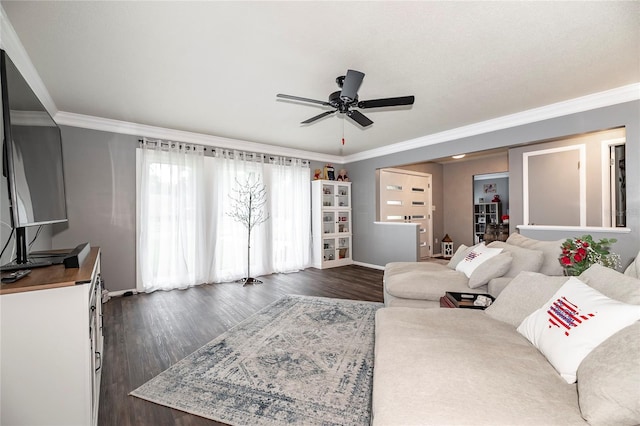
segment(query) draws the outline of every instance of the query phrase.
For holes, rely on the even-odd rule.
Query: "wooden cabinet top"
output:
[[[29,275],[13,283],[2,283],[0,289],[0,295],[64,287],[87,283],[91,281],[97,259],[100,252],[100,247],[92,247],[89,253],[80,268],[67,268],[62,264],[55,265],[44,267],[34,268]]]

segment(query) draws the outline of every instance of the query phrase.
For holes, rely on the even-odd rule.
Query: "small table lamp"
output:
[[[453,256],[454,252],[454,247],[452,239],[450,238],[448,234],[446,234],[442,239],[442,251],[443,257],[447,258],[451,258]]]

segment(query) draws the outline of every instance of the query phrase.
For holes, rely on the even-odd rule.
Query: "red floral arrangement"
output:
[[[594,241],[591,235],[585,235],[579,238],[568,239],[561,245],[562,253],[559,260],[565,271],[565,275],[575,276],[579,275],[585,270],[595,263],[614,269],[620,266],[620,255],[610,252],[610,245],[618,240],[604,238],[599,241]]]

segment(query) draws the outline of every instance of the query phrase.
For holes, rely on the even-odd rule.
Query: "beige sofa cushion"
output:
[[[502,277],[510,269],[512,262],[512,257],[510,253],[501,253],[496,256],[492,257],[481,264],[475,269],[469,278],[468,284],[469,288],[477,288],[487,284],[491,280],[498,277]]]
[[[606,296],[619,301],[631,304],[640,304],[640,279],[616,271],[598,264],[594,264],[580,275],[580,280],[600,292]]]
[[[495,248],[501,248],[503,251],[508,252],[512,255],[513,260],[510,268],[504,275],[508,277],[514,277],[523,271],[538,272],[543,264],[544,258],[543,251],[524,248],[498,241],[494,241],[488,245],[488,247]]]
[[[544,256],[544,260],[542,265],[538,272],[551,276],[563,275],[563,269],[558,260],[561,253],[561,244],[565,241],[564,239],[552,241],[542,241],[529,238],[517,233],[513,233],[508,238],[506,243],[525,248],[542,251]]]
[[[481,311],[465,309],[433,309],[383,308],[376,313],[372,425],[379,425],[551,425],[564,425],[585,424],[579,410],[576,386],[565,383],[541,354],[510,325],[493,319]]]
[[[640,253],[638,253],[634,259],[627,267],[624,272],[625,275],[628,275],[636,278],[640,278]]]
[[[385,290],[383,290],[384,303],[386,307],[405,307],[425,309],[428,308],[440,308],[440,301],[420,299],[411,299],[399,298],[391,295]]]
[[[523,320],[546,303],[560,288],[567,281],[569,277],[549,276],[533,272],[522,272],[509,283],[490,306],[484,312],[494,319],[508,323],[514,327],[518,327]]]
[[[419,299],[437,301],[448,291],[459,292],[469,291],[468,278],[462,273],[450,269],[444,265],[431,262],[393,262],[385,265],[384,286],[386,292],[395,297],[409,299]]]
[[[580,408],[583,416],[592,425],[636,425],[640,423],[640,323],[636,323],[619,331],[597,347],[583,360],[578,369],[578,391]]]
[[[513,279],[513,277],[497,277],[499,278],[494,278],[490,280],[487,286],[488,288],[488,293],[495,297],[499,296],[504,289]]]

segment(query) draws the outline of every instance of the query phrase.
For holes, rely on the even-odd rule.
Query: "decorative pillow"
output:
[[[624,273],[626,275],[631,276],[636,278],[640,278],[640,252],[628,266],[625,270]]]
[[[592,425],[640,425],[640,323],[636,322],[632,325],[623,329],[609,338],[593,350],[582,362],[577,370],[579,403],[582,416]]]
[[[618,331],[640,320],[640,306],[627,304],[608,298],[601,293],[585,284],[575,277],[570,277],[566,282],[545,305],[527,317],[520,325],[517,330],[544,354],[548,360],[566,381],[570,384],[575,382],[578,367],[584,358],[597,346]]]
[[[558,260],[561,253],[561,245],[566,239],[562,239],[553,241],[545,241],[529,238],[517,233],[512,233],[508,238],[506,243],[520,247],[542,251],[544,255],[544,260],[542,265],[538,272],[552,276],[559,276],[563,275],[563,268]]]
[[[466,252],[465,258],[461,260],[456,267],[456,270],[465,274],[469,278],[476,268],[481,264],[493,257],[498,255],[503,250],[496,248],[488,248],[483,243],[473,247],[472,250]]]
[[[488,283],[491,279],[503,276],[509,269],[512,262],[512,258],[510,253],[501,253],[489,259],[478,266],[473,272],[469,278],[468,286],[471,288],[477,288]]]
[[[459,262],[466,256],[466,252],[469,248],[469,247],[463,244],[461,244],[452,257],[447,265],[448,268],[455,270],[456,267]]]
[[[594,264],[580,275],[579,279],[591,287],[602,293],[606,296],[625,303],[636,304],[640,304],[640,279],[624,274],[598,264]]]
[[[518,327],[527,316],[538,309],[548,301],[562,286],[570,277],[548,276],[539,273],[529,272],[522,272],[512,280],[502,291],[496,299],[484,312],[493,318],[510,324],[514,327]]]
[[[543,251],[524,248],[498,241],[494,241],[487,246],[491,248],[501,248],[506,252],[510,252],[513,259],[510,269],[504,275],[508,277],[516,277],[521,271],[539,272],[544,260],[544,256]]]

